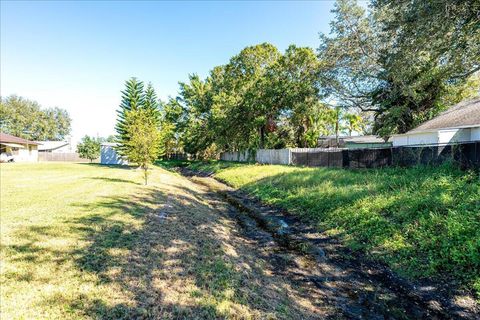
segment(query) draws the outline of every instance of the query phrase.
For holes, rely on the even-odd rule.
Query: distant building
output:
[[[382,148],[391,147],[392,143],[381,138],[379,138],[373,135],[368,135],[364,136],[338,136],[338,145],[337,147],[336,136],[332,136],[320,137],[318,142],[318,146],[326,148],[331,147],[335,147],[352,149],[371,148]]]
[[[120,156],[115,150],[116,143],[102,143],[101,146],[101,164],[110,165],[128,165],[128,161]]]
[[[38,150],[40,152],[61,153],[76,153],[76,149],[77,147],[75,143],[72,143],[71,137],[69,137],[64,141],[36,141],[36,142],[40,143]]]
[[[38,162],[38,150],[39,142],[31,141],[4,133],[0,133],[0,153],[2,161],[5,161],[5,159],[12,160],[16,162]]]
[[[461,142],[480,141],[480,97],[476,99],[465,101],[451,107],[434,118],[411,130],[406,133],[393,136],[393,146],[423,145],[438,144],[445,144],[457,142]]]
[[[356,136],[344,137],[343,139],[345,143],[345,147],[349,149],[374,148],[387,148],[392,146],[392,143],[390,141],[386,141],[382,138],[377,137],[373,135],[369,135],[365,136]]]

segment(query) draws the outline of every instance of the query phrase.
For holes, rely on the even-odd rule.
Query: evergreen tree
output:
[[[145,107],[145,99],[144,86],[142,82],[133,77],[125,82],[125,89],[122,93],[122,101],[119,110],[117,110],[118,117],[115,129],[117,133],[116,142],[118,144],[115,148],[118,153],[123,156],[127,156],[129,146],[128,142],[130,139],[130,135],[128,131],[128,126],[126,120],[127,113],[131,111],[136,111]]]
[[[153,87],[150,82],[144,92],[143,83],[135,78],[126,81],[126,88],[122,93],[122,102],[118,111],[118,118],[116,128],[117,134],[116,141],[118,145],[115,148],[120,155],[124,157],[131,163],[135,163],[143,170],[144,174],[145,184],[147,184],[148,172],[150,166],[162,153],[162,132],[160,131],[161,123],[159,106],[159,102]]]
[[[158,125],[160,121],[160,119],[159,102],[155,91],[151,83],[148,83],[145,93],[144,107],[148,114],[153,118]]]

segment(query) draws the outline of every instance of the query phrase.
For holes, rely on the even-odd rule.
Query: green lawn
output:
[[[182,319],[253,318],[306,319],[319,312],[304,294],[281,276],[272,275],[270,263],[258,253],[254,245],[239,237],[236,225],[230,220],[221,215],[223,204],[217,201],[214,207],[210,204],[206,192],[184,178],[159,168],[152,169],[149,186],[143,186],[142,174],[134,169],[85,164],[57,163],[19,164],[0,164],[1,228],[0,312],[2,319]]]
[[[123,236],[122,245],[98,246],[95,251],[91,246],[94,241],[115,242],[123,235],[123,230],[127,227],[133,232],[140,228],[141,222],[136,216],[142,203],[129,214],[123,214],[121,205],[134,189],[138,189],[141,180],[138,173],[132,170],[108,168],[101,168],[97,165],[51,163],[39,164],[1,164],[1,234],[2,257],[1,284],[2,318],[55,318],[74,317],[79,315],[84,304],[99,308],[102,301],[126,303],[129,299],[122,294],[122,289],[102,282],[95,270],[105,265],[104,259],[122,257],[132,240]],[[100,232],[109,228],[116,228],[117,234],[111,233],[102,238],[96,236]],[[114,197],[120,201],[118,205],[112,202]],[[97,253],[104,253],[103,257]]]
[[[398,272],[409,277],[444,277],[458,279],[467,288],[480,295],[480,178],[478,174],[462,172],[449,166],[436,168],[424,167],[403,169],[391,168],[376,170],[352,170],[317,168],[305,168],[275,165],[249,165],[223,162],[191,163],[189,167],[215,173],[216,177],[237,188],[242,189],[258,197],[267,203],[277,205],[317,225],[319,229],[338,236],[355,250],[361,250],[377,259],[385,262]]]

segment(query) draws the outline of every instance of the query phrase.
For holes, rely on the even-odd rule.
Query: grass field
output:
[[[212,207],[212,200],[206,201],[206,193],[184,178],[159,168],[152,170],[150,186],[142,186],[142,174],[134,169],[85,164],[41,163],[37,164],[2,164],[0,168],[1,180],[1,276],[1,319],[138,319],[147,318],[168,319],[261,318],[308,319],[318,310],[301,293],[282,277],[274,275],[268,262],[257,252],[255,247],[237,235],[237,226],[222,214],[222,202]]]
[[[250,165],[221,162],[191,163],[189,168],[216,173],[216,177],[237,188],[243,189],[270,204],[277,205],[317,225],[319,229],[338,236],[353,249],[362,251],[386,263],[399,273],[412,278],[434,277],[460,281],[464,287],[480,296],[480,178],[478,174],[463,172],[447,165],[439,168],[422,167],[405,169],[391,168],[376,170],[352,170],[317,168],[304,168],[274,165]]]

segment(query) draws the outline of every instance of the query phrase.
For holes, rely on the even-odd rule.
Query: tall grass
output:
[[[352,249],[362,251],[376,259],[386,263],[402,275],[415,278],[445,277],[457,280],[480,295],[480,178],[478,173],[461,171],[449,165],[438,167],[395,168],[360,170],[317,168],[306,168],[272,165],[245,165],[222,162],[194,163],[191,168],[215,172],[217,178],[258,197],[267,203],[279,206],[315,225],[321,230],[338,236]]]

